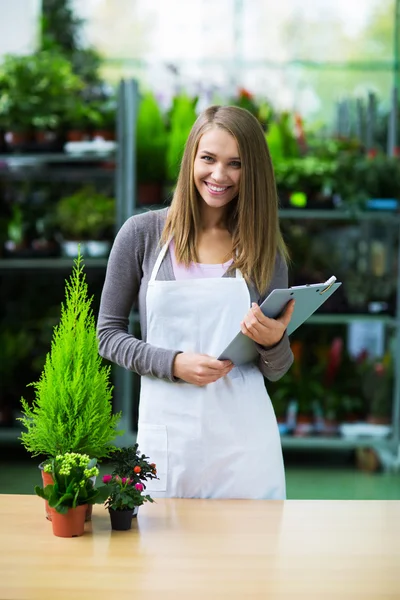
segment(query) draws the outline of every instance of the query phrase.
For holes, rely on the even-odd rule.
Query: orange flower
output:
[[[138,466],[137,466],[133,469],[135,474],[136,472],[137,474],[141,472],[141,468]]]

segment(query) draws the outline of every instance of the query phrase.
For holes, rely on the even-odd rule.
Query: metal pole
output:
[[[394,86],[398,91],[400,88],[400,0],[396,0],[395,4],[394,27],[394,82]]]
[[[395,451],[399,450],[400,442],[400,227],[399,229],[397,262],[398,260],[397,269],[397,290],[396,313],[396,337],[394,363],[394,382],[393,399],[392,422],[392,439]]]
[[[390,157],[395,156],[396,152],[397,142],[397,136],[398,104],[398,90],[395,86],[392,91],[391,104],[391,108],[388,119],[387,151],[387,155]]]
[[[116,136],[117,141],[116,160],[115,181],[116,207],[115,230],[115,236],[124,222],[124,199],[125,195],[124,176],[124,133],[125,129],[124,125],[125,109],[124,111],[125,87],[125,81],[121,80],[118,90]]]
[[[125,137],[124,144],[124,168],[125,172],[124,177],[125,181],[124,202],[124,214],[125,220],[134,214],[136,206],[137,181],[136,172],[136,125],[138,105],[138,83],[134,80],[128,80],[125,85],[124,94],[125,118],[124,125],[125,129],[124,133]]]
[[[138,87],[136,81],[130,80],[120,82],[118,93],[117,133],[116,178],[116,230],[118,231],[129,217],[133,215],[136,204],[136,120],[138,100]],[[126,433],[115,441],[120,445],[129,445],[135,442],[135,435],[132,424],[134,387],[134,377],[132,372],[120,367],[115,367],[115,384],[114,407],[115,412],[123,411],[120,423],[120,428]],[[130,318],[129,330],[132,334],[134,324]]]

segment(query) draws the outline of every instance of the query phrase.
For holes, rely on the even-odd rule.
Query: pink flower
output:
[[[135,486],[136,490],[141,491],[139,492],[143,491],[144,487],[143,489],[143,484],[139,483],[136,483]]]
[[[107,474],[105,475],[104,475],[102,479],[103,483],[107,484],[108,483],[112,480],[112,475]]]
[[[123,485],[124,484],[127,482],[128,478],[124,477],[123,477],[121,481]]]

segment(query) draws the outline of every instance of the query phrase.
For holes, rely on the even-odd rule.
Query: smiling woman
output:
[[[241,173],[241,163],[235,138],[226,131],[217,127],[215,127],[204,133],[200,140],[194,164],[194,182],[198,192],[207,205],[214,208],[225,206],[238,196]]]
[[[277,320],[265,318],[258,305],[272,289],[287,287],[286,249],[279,229],[277,197],[273,169],[263,130],[257,120],[248,111],[235,107],[212,106],[199,116],[188,138],[171,208],[135,216],[128,220],[117,235],[109,260],[99,315],[98,331],[101,355],[142,375],[137,442],[141,452],[152,457],[157,465],[159,479],[148,483],[148,491],[155,497],[244,498],[285,498],[285,481],[279,431],[264,379],[277,380],[290,368],[293,358],[286,332],[293,308],[290,304]],[[257,362],[237,368],[231,362],[216,359],[240,328],[254,342],[258,355]],[[128,331],[130,309],[138,301],[143,340],[135,339]]]

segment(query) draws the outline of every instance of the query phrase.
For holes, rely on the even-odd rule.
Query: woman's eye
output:
[[[202,159],[206,161],[207,162],[209,162],[213,160],[214,159],[210,156],[206,155],[201,157],[203,158]]]
[[[240,168],[241,166],[241,162],[239,161],[232,161],[231,164],[233,166],[236,168]]]

